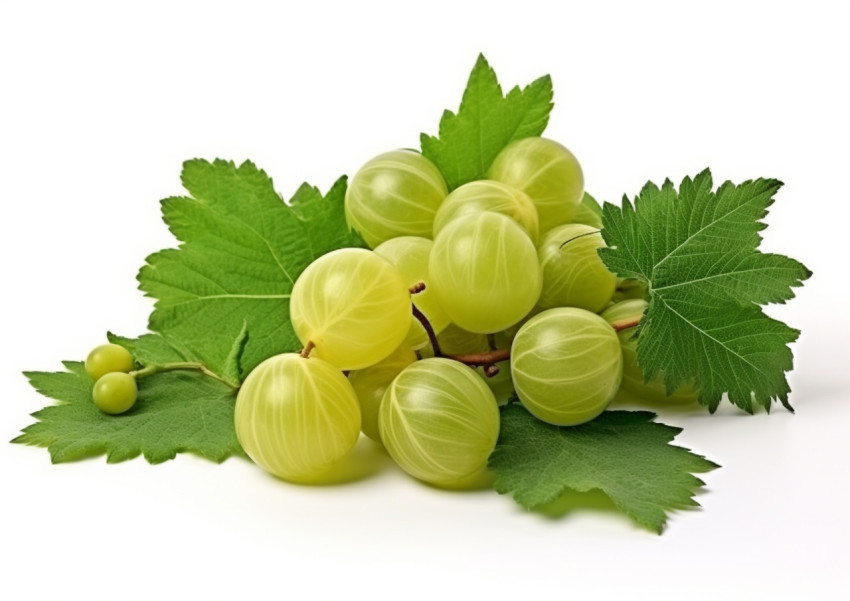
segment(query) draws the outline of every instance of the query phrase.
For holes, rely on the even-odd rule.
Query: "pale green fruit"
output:
[[[421,282],[425,284],[425,289],[411,297],[412,302],[427,318],[435,333],[441,332],[451,322],[448,314],[441,306],[431,286],[431,279],[429,273],[429,259],[433,241],[422,237],[403,236],[388,240],[375,248],[374,252],[384,257],[396,267],[409,288]],[[427,345],[429,341],[426,331],[418,319],[411,314],[410,328],[403,344],[417,350]]]
[[[644,381],[643,373],[637,362],[637,339],[635,335],[637,325],[619,330],[618,337],[621,345],[623,358],[623,377],[616,399],[622,402],[659,404],[670,403],[683,404],[694,403],[698,400],[699,392],[695,387],[693,380],[688,380],[668,394],[663,372],[648,382]],[[643,299],[628,299],[615,304],[602,312],[601,317],[613,325],[639,322],[649,304]]]
[[[599,415],[610,403],[619,387],[622,374],[622,356],[619,340],[613,328],[601,317],[584,309],[572,308],[555,308],[542,312],[527,322],[516,335],[511,350],[512,377],[515,389],[524,406],[539,419],[558,426],[571,426],[587,422]]]
[[[312,355],[325,360],[342,370],[359,369],[377,363],[401,345],[410,327],[411,305],[409,290],[398,270],[382,256],[365,249],[346,248],[327,253],[309,265],[296,280],[290,299],[290,320],[299,339],[305,346],[311,341],[315,346]]]
[[[295,482],[312,482],[320,479],[322,475],[350,452],[359,437],[361,421],[358,400],[351,385],[339,369],[316,357],[304,358],[294,352],[272,357],[259,364],[247,377],[240,388],[236,399],[234,422],[239,443],[251,459],[262,468],[278,477]]]
[[[97,381],[103,376],[108,373],[115,372],[122,372],[126,373],[132,371],[134,367],[134,358],[128,350],[120,345],[110,343],[97,346],[88,355],[85,362],[85,368],[92,380]]]
[[[348,379],[356,394],[359,402],[361,414],[361,429],[368,437],[377,442],[381,442],[378,424],[378,417],[380,405],[385,392],[395,377],[404,369],[417,360],[415,353],[407,345],[402,345],[388,357],[373,366],[351,372]]]
[[[539,230],[541,234],[558,225],[570,222],[576,214],[584,193],[584,180],[582,170],[575,156],[566,148],[560,144],[549,139],[537,137],[531,137],[516,141],[508,145],[497,155],[488,172],[488,177],[519,189],[526,193],[537,209],[539,221]]]
[[[581,224],[565,224],[554,228],[545,235],[538,249],[538,255],[543,276],[543,282],[539,302],[540,306],[547,308],[558,307],[578,307],[594,312],[601,311],[609,302],[614,292],[617,280],[615,275],[609,271],[599,256],[597,250],[606,246],[601,236],[594,228]]]
[[[497,440],[499,431],[499,413],[494,395],[471,368],[456,361],[440,358],[420,360],[408,367],[398,375],[387,390],[382,401],[379,416],[379,425],[381,438],[387,450],[400,467],[416,478],[438,486],[452,486],[484,468]]]
[[[491,180],[479,180],[462,185],[448,195],[438,210],[434,220],[433,234],[435,238],[449,222],[463,216],[470,216],[486,211],[496,212],[511,218],[521,226],[533,241],[537,241],[539,228],[537,210],[526,194],[503,183]]]
[[[395,150],[377,156],[366,163],[353,177],[346,192],[345,207],[346,219],[349,226],[359,232],[371,249],[387,240],[399,236],[417,236],[430,238],[435,214],[448,192],[445,181],[435,165],[419,153],[411,150]]]
[[[602,211],[601,207],[594,197],[585,192],[575,214],[570,223],[578,223],[588,225],[596,229],[602,229]]]
[[[453,322],[463,329],[476,333],[495,333],[516,323],[528,313],[538,300],[541,285],[540,268],[534,246],[524,230],[509,218],[497,213],[485,212],[477,215],[458,218],[447,225],[435,239],[430,258],[429,271],[438,300]]]
[[[116,415],[129,411],[135,404],[138,392],[136,379],[128,373],[113,371],[105,374],[98,379],[92,390],[92,397],[96,406],[105,413]]]

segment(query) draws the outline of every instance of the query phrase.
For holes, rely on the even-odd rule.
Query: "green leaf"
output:
[[[233,389],[214,379],[197,373],[173,372],[158,374],[140,380],[138,400],[129,412],[114,417],[98,411],[91,398],[93,383],[81,362],[65,362],[67,372],[29,372],[25,374],[37,391],[60,402],[32,414],[39,421],[25,428],[22,434],[11,442],[47,447],[54,463],[66,462],[105,453],[108,462],[113,463],[131,459],[141,454],[152,464],[161,463],[175,457],[178,452],[189,452],[219,463],[230,456],[244,454],[235,435],[233,414],[236,395]]]
[[[457,114],[445,110],[439,125],[439,137],[421,134],[420,140],[423,155],[436,164],[445,178],[450,191],[465,183],[486,178],[486,173],[498,153],[510,142],[528,137],[541,135],[546,127],[552,106],[553,91],[550,76],[541,77],[525,88],[514,87],[505,97],[494,72],[482,54],[478,59],[471,73]]]
[[[751,413],[755,403],[769,410],[772,401],[777,399],[790,409],[785,373],[792,368],[793,356],[787,345],[796,340],[800,332],[764,314],[759,304],[786,301],[811,273],[799,262],[783,256],[758,252],[765,217],[781,182],[764,178],[735,185],[727,181],[714,193],[710,171],[706,170],[694,178],[685,178],[678,191],[668,179],[660,189],[650,181],[632,203],[625,197],[621,208],[607,203],[603,209],[603,236],[609,248],[598,251],[608,267],[621,278],[637,278],[648,285],[650,305],[638,329],[637,357],[647,382],[662,373],[669,392],[692,377],[700,390],[700,402],[714,412],[725,392],[732,403]]]
[[[637,523],[658,533],[662,532],[669,511],[699,506],[692,496],[705,484],[693,474],[707,472],[719,466],[687,449],[669,444],[681,429],[652,422],[656,414],[645,412],[607,411],[593,421],[577,426],[560,428],[540,421],[515,402],[502,409],[500,439],[488,465],[496,473],[495,488],[500,494],[512,494],[517,503],[531,510],[554,501],[568,489],[583,492],[599,489],[609,496],[618,508]]]
[[[107,333],[108,341],[123,346],[133,355],[136,362],[143,366],[160,365],[170,363],[193,362],[203,363],[203,358],[193,353],[191,349],[181,349],[178,342],[168,340],[165,336],[157,334],[146,334],[134,339],[119,336],[112,333]],[[216,374],[234,387],[238,387],[241,383],[240,374],[241,357],[248,338],[247,323],[243,321],[243,326],[236,338],[232,341],[230,351],[222,366],[222,371]]]
[[[177,249],[165,250],[149,256],[138,277],[141,289],[157,300],[148,326],[188,358],[205,363],[210,370],[229,378],[234,376],[235,351],[242,355],[237,375],[241,378],[261,361],[275,354],[297,350],[301,346],[289,321],[289,297],[296,278],[314,259],[336,248],[365,246],[359,236],[348,229],[344,215],[345,177],[337,181],[325,197],[311,185],[301,185],[288,206],[274,189],[271,178],[248,161],[237,167],[233,162],[193,160],[185,163],[181,180],[192,197],[175,197],[162,201],[163,218],[182,245]],[[234,349],[234,343],[245,329],[249,334],[243,349]]]

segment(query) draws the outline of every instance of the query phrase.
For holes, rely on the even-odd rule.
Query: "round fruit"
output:
[[[399,347],[410,327],[411,305],[409,290],[397,269],[382,256],[364,249],[346,248],[327,253],[308,266],[295,282],[290,299],[290,319],[300,342],[306,346],[311,341],[314,345],[313,355],[329,362],[341,370],[359,369],[377,363]]]
[[[92,391],[92,397],[96,406],[105,413],[116,415],[124,413],[133,407],[136,401],[138,390],[135,378],[130,374],[116,371],[104,374],[96,382]]]
[[[379,155],[367,162],[353,177],[346,192],[345,203],[346,220],[349,226],[359,232],[370,248],[374,248],[386,240],[403,235],[430,237],[436,212],[448,192],[444,179],[434,164],[419,153],[411,150],[396,150]]]
[[[584,224],[566,224],[554,228],[545,235],[538,249],[538,255],[543,276],[543,284],[538,304],[544,308],[561,307],[578,307],[594,312],[601,311],[609,302],[614,292],[617,280],[615,275],[610,272],[599,256],[597,250],[606,246],[598,230]]]
[[[256,367],[244,381],[237,396],[234,416],[237,439],[249,457],[262,468],[278,477],[295,482],[308,482],[317,480],[353,448],[359,436],[361,418],[357,398],[349,382],[341,372],[329,363],[315,357],[304,358],[294,352],[271,357]]]
[[[438,301],[436,295],[430,286],[431,280],[429,273],[429,259],[433,241],[422,237],[402,236],[387,241],[376,247],[374,252],[384,257],[396,267],[409,288],[419,283],[425,283],[425,289],[411,297],[412,302],[426,317],[435,333],[441,332],[450,322],[450,318]],[[404,341],[405,345],[417,350],[427,345],[429,341],[425,329],[417,318],[411,314],[410,329]]]
[[[438,210],[434,220],[433,234],[434,238],[450,222],[462,216],[474,215],[486,211],[497,212],[513,219],[523,228],[535,243],[538,236],[538,217],[536,208],[526,194],[505,184],[491,180],[479,180],[462,185],[448,195]]]
[[[372,366],[351,372],[348,379],[355,392],[359,402],[361,413],[361,431],[376,442],[381,442],[378,421],[379,408],[385,392],[395,377],[404,369],[418,359],[415,354],[408,346],[402,345],[387,358]]]
[[[596,229],[602,229],[602,209],[598,202],[589,194],[585,192],[575,214],[570,222],[575,223],[579,223],[591,226]]]
[[[519,330],[512,345],[511,358],[513,383],[518,396],[526,408],[539,419],[558,426],[576,425],[589,421],[601,413],[612,400],[619,387],[622,374],[622,356],[619,340],[613,328],[598,315],[579,308],[556,308],[542,312],[530,320]]]
[[[576,158],[567,148],[549,139],[537,137],[530,137],[511,143],[500,152],[489,169],[488,177],[519,189],[526,193],[537,209],[541,234],[558,225],[570,222],[576,214],[584,193],[584,182],[582,170]]]
[[[87,357],[85,363],[85,367],[86,371],[93,380],[97,381],[105,374],[113,372],[129,372],[133,370],[134,366],[134,360],[130,352],[122,346],[110,343],[98,346],[91,351]]]
[[[539,297],[541,284],[540,269],[535,248],[527,234],[511,219],[498,213],[484,212],[476,215],[458,218],[447,225],[435,239],[429,263],[429,270],[438,301],[456,325],[473,333],[495,333],[517,323],[532,309]]]
[[[420,360],[408,367],[397,376],[385,393],[379,413],[379,425],[381,437],[386,448],[395,461],[407,472],[418,479],[440,486],[449,486],[484,468],[497,440],[499,431],[499,413],[493,393],[471,368],[456,361],[440,358]]]

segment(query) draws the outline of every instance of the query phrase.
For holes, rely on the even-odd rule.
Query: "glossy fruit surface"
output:
[[[124,413],[131,409],[136,402],[138,390],[135,378],[127,373],[115,371],[104,374],[95,383],[92,393],[93,401],[98,408],[105,413],[116,415]]]
[[[88,355],[85,362],[85,367],[86,371],[93,380],[97,381],[104,375],[111,372],[131,372],[134,368],[134,360],[130,352],[122,346],[110,343],[97,346]]]
[[[602,229],[602,211],[601,207],[594,197],[585,192],[573,218],[570,223],[578,223],[588,225],[597,229]]]
[[[355,175],[349,184],[345,199],[345,210],[348,226],[359,232],[370,248],[374,248],[386,240],[403,235],[430,237],[436,212],[448,192],[444,179],[434,164],[419,153],[411,150],[395,150],[377,156],[366,163]]]
[[[490,211],[502,214],[516,221],[526,232],[533,241],[537,241],[539,229],[537,211],[534,205],[525,193],[500,182],[492,180],[479,180],[462,185],[448,195],[438,210],[434,220],[433,234],[434,238],[450,222],[462,216],[470,216],[486,211]]]
[[[513,325],[525,316],[538,300],[541,284],[540,269],[535,248],[528,236],[513,220],[498,213],[485,212],[477,215],[459,218],[448,224],[434,241],[429,264],[429,271],[438,300],[453,322],[460,327],[473,333],[494,333]]]
[[[539,419],[558,426],[576,425],[589,421],[601,413],[612,400],[619,387],[622,374],[622,356],[619,339],[611,326],[598,315],[579,308],[556,308],[542,312],[527,322],[516,335],[512,347],[511,359],[513,383],[518,396],[526,408]]]
[[[409,288],[420,282],[425,284],[425,290],[411,296],[411,302],[425,315],[436,334],[440,332],[451,322],[447,312],[443,309],[431,287],[431,279],[429,273],[429,259],[433,241],[423,237],[403,236],[388,240],[376,247],[374,252],[384,257],[397,268],[405,283]],[[410,315],[410,329],[403,343],[416,350],[428,345],[428,336],[423,326],[415,316]]]
[[[555,226],[570,222],[576,214],[584,192],[584,180],[582,170],[575,156],[561,144],[545,138],[531,137],[513,142],[504,148],[495,159],[488,172],[488,177],[519,189],[526,193],[537,209],[541,235]]]
[[[395,377],[403,370],[417,360],[415,353],[406,345],[402,345],[388,357],[375,365],[359,370],[350,373],[348,379],[354,390],[359,402],[361,414],[361,431],[376,442],[381,442],[378,421],[379,408],[385,392]]]
[[[318,479],[353,448],[359,436],[361,418],[357,398],[350,384],[340,370],[317,357],[303,358],[294,352],[271,357],[256,367],[244,381],[237,396],[234,418],[237,438],[245,451],[254,462],[267,471],[281,478],[296,482],[309,482]]]
[[[499,406],[504,406],[515,393],[511,374],[510,361],[504,361],[496,364],[499,369],[498,373],[492,376],[487,375],[483,367],[478,367],[474,370],[490,389]]]
[[[315,346],[312,355],[329,362],[341,370],[359,369],[379,362],[399,346],[410,328],[411,304],[409,290],[397,269],[383,257],[365,249],[347,248],[327,253],[308,266],[296,281],[292,291],[290,303],[290,318],[299,340],[306,346],[310,340]]]
[[[561,307],[578,307],[594,312],[601,311],[609,302],[614,292],[617,280],[615,275],[609,271],[599,256],[597,250],[606,246],[601,236],[593,227],[581,224],[566,224],[554,228],[545,235],[538,249],[538,255],[543,276],[543,281],[539,304],[544,308]]]
[[[386,448],[395,461],[407,472],[418,479],[440,486],[449,486],[482,469],[495,446],[499,431],[499,411],[492,393],[471,368],[453,360],[438,358],[417,361],[399,374],[387,390],[381,404],[379,422],[381,437]]]
[[[637,340],[635,336],[637,325],[620,330],[618,336],[621,345],[623,358],[623,375],[621,385],[616,397],[618,401],[642,404],[686,403],[694,403],[698,400],[699,392],[694,386],[693,381],[687,381],[668,394],[663,373],[651,380],[646,382],[637,361]],[[616,303],[601,313],[601,317],[612,324],[632,322],[639,321],[649,304],[644,299],[629,299]]]

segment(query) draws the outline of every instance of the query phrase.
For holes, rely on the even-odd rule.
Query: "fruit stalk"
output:
[[[152,364],[138,370],[129,373],[137,380],[154,374],[180,370],[197,371],[218,381],[225,384],[235,391],[239,389],[239,386],[233,384],[207,368],[204,363],[196,362],[177,362],[160,365]]]

